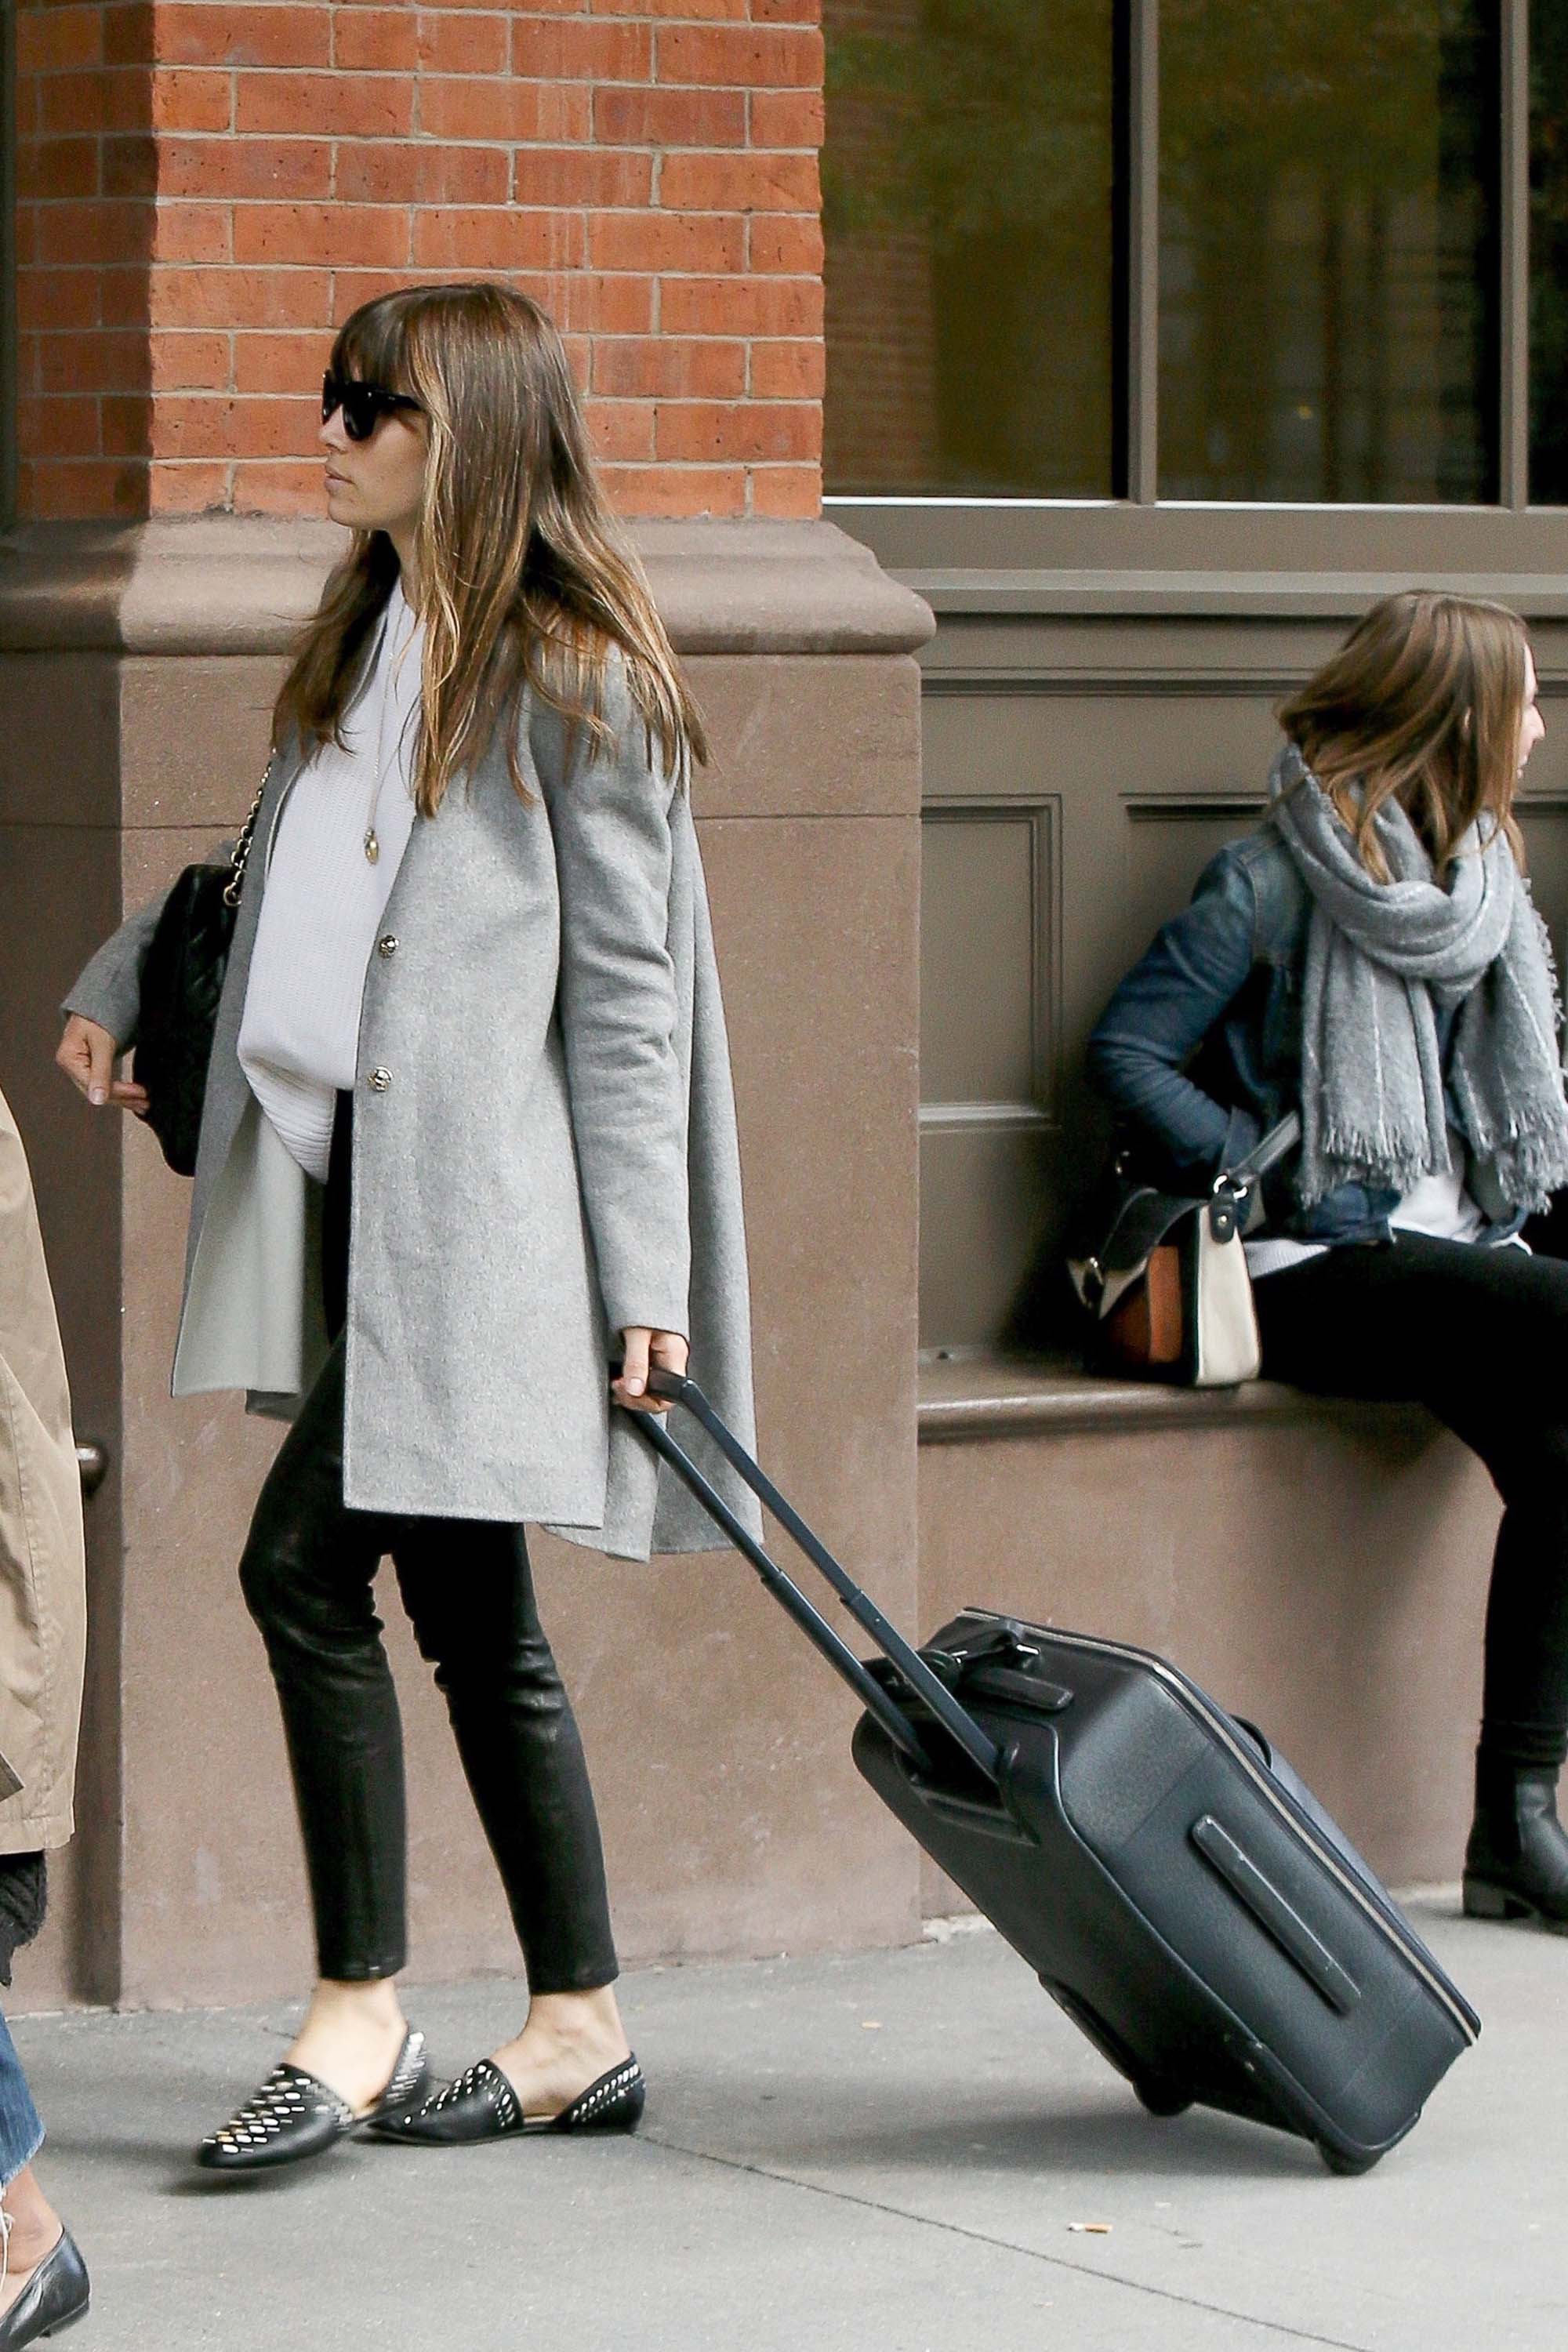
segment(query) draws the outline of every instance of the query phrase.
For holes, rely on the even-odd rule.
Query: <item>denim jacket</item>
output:
[[[1162,1180],[1180,1189],[1204,1190],[1222,1170],[1240,1160],[1272,1126],[1300,1105],[1300,992],[1311,900],[1293,859],[1269,819],[1254,833],[1224,847],[1204,870],[1189,906],[1163,927],[1142,959],[1120,984],[1089,1042],[1089,1079],[1156,1153]],[[1289,1160],[1265,1181],[1264,1200],[1268,1230],[1331,1244],[1387,1240],[1399,1192],[1351,1181],[1304,1210],[1295,1197]],[[1471,1189],[1493,1220],[1485,1239],[1500,1242],[1518,1231],[1523,1215],[1482,1196],[1472,1170]],[[1438,1009],[1438,1043],[1446,1061],[1454,1012]]]

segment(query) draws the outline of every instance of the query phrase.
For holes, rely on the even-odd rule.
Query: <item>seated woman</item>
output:
[[[1529,645],[1518,616],[1492,604],[1412,590],[1383,600],[1279,714],[1287,740],[1269,773],[1270,808],[1256,832],[1224,849],[1113,997],[1089,1043],[1091,1076],[1183,1188],[1198,1192],[1292,1108],[1302,1119],[1300,1156],[1268,1179],[1248,1244],[1265,1375],[1323,1393],[1423,1402],[1484,1461],[1505,1504],[1489,1587],[1475,1815],[1463,1873],[1467,1913],[1568,1928],[1568,1837],[1556,1816],[1555,1786],[1568,1750],[1568,1262],[1532,1255],[1517,1239],[1523,1220],[1568,1181],[1568,1132],[1551,951],[1527,888],[1512,805],[1521,769],[1543,733]]]

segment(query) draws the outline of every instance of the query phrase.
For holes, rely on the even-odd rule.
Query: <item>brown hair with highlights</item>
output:
[[[1357,854],[1375,881],[1390,879],[1374,829],[1378,810],[1395,797],[1410,816],[1441,877],[1467,831],[1488,811],[1503,828],[1522,871],[1524,846],[1511,811],[1518,782],[1518,747],[1526,708],[1528,639],[1521,617],[1500,603],[1413,588],[1384,597],[1365,614],[1339,650],[1277,714],[1352,835]]]
[[[405,288],[362,305],[342,325],[331,348],[331,371],[413,396],[427,418],[428,457],[416,540],[418,614],[423,622],[422,723],[414,757],[415,797],[423,814],[434,815],[455,775],[472,769],[504,725],[512,785],[527,798],[515,719],[525,688],[565,715],[571,737],[584,730],[596,747],[608,740],[605,677],[612,646],[623,653],[627,688],[652,751],[677,778],[708,755],[705,734],[638,560],[612,522],[599,488],[575,383],[559,335],[545,312],[523,294],[497,283],[473,282]],[[356,532],[301,637],[275,707],[274,738],[294,729],[306,750],[338,741],[363,656],[399,572],[395,551],[383,531]]]

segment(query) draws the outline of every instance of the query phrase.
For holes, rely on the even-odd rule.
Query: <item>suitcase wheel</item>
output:
[[[1327,2169],[1332,2174],[1342,2177],[1354,2177],[1369,2172],[1379,2160],[1378,2153],[1352,2153],[1321,2141],[1317,2143],[1319,2153]]]
[[[1133,2081],[1132,2087],[1139,2101],[1151,2115],[1163,2118],[1172,2118],[1186,2111],[1194,2103],[1192,2096],[1168,2083],[1148,2079]]]

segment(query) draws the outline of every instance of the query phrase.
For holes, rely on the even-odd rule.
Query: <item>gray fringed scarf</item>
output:
[[[1452,1169],[1435,1006],[1458,1005],[1447,1074],[1449,1097],[1473,1160],[1491,1164],[1501,1198],[1517,1209],[1540,1209],[1568,1179],[1568,1111],[1557,1047],[1557,994],[1547,935],[1500,826],[1466,836],[1441,885],[1409,816],[1391,799],[1379,810],[1375,829],[1392,879],[1380,885],[1362,866],[1348,830],[1293,744],[1277,758],[1269,779],[1273,821],[1312,898],[1302,1002],[1300,1201],[1309,1205],[1349,1181],[1407,1191],[1422,1177]]]

